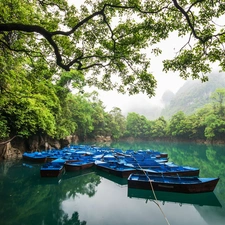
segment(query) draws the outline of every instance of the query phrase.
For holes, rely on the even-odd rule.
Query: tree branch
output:
[[[183,14],[186,19],[189,26],[195,38],[199,40],[204,44],[208,39],[208,38],[203,39],[199,36],[197,34],[191,21],[189,17],[187,12],[178,4],[177,0],[172,0],[174,4],[175,7]],[[196,1],[199,2],[203,0],[198,0],[200,1]]]
[[[0,142],[0,145],[4,145],[8,143],[14,139],[14,138],[19,137],[20,137],[20,135],[16,135],[14,136],[10,139],[6,141],[2,142]]]
[[[95,17],[101,15],[103,18],[103,20],[106,24],[111,34],[111,38],[114,44],[114,51],[116,48],[116,40],[114,39],[113,32],[108,22],[107,21],[107,17],[105,13],[106,8],[110,8],[109,7],[117,9],[129,9],[136,10],[141,13],[144,14],[155,14],[159,12],[168,7],[170,3],[166,6],[155,10],[148,11],[144,11],[142,10],[138,7],[134,5],[135,6],[125,6],[108,4],[104,4],[101,10],[98,11],[93,13],[82,20],[75,25],[71,30],[67,31],[55,31],[51,32],[45,29],[44,27],[36,25],[30,25],[18,23],[1,23],[0,26],[0,32],[11,31],[15,30],[17,31],[21,31],[31,33],[37,33],[43,36],[53,48],[55,56],[56,56],[56,61],[57,65],[64,69],[64,70],[69,71],[71,66],[75,63],[79,63],[78,69],[81,69],[82,63],[77,61],[82,59],[82,57],[79,57],[71,61],[67,64],[63,64],[62,56],[59,50],[59,46],[57,44],[53,39],[53,36],[60,35],[68,36],[72,34],[84,24]],[[39,0],[40,5],[41,4],[49,4],[42,0]],[[84,68],[90,68],[90,66],[88,66]],[[99,64],[94,64],[97,65]]]

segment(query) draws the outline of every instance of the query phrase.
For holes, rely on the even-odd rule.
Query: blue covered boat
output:
[[[190,176],[194,177],[195,176],[199,176],[200,169],[198,168],[187,166],[180,166],[173,163],[169,163],[171,164],[160,164],[143,168],[139,168],[138,170],[142,172],[144,171],[145,172],[150,175],[160,175],[162,174],[166,176],[177,176],[175,175],[184,176]]]
[[[127,178],[131,173],[134,173],[138,171],[135,168],[126,166],[125,165],[121,163],[121,164],[117,162],[105,162],[100,160],[96,160],[95,162],[96,168],[109,173],[123,178]]]
[[[24,152],[22,156],[24,160],[30,161],[36,163],[45,163],[47,159],[47,154],[44,152]]]
[[[93,167],[95,165],[93,161],[91,161],[83,159],[84,160],[72,160],[66,161],[64,164],[66,172],[67,171],[74,171],[87,169]]]
[[[64,167],[64,165],[58,163],[54,163],[50,162],[49,163],[45,163],[45,164],[41,166],[40,171],[41,178],[42,177],[57,177],[63,174],[65,170]]]
[[[175,192],[186,193],[195,193],[212,192],[215,188],[219,180],[219,178],[202,178],[194,177],[164,176],[159,176],[140,174],[131,174],[128,178],[128,188],[133,188],[150,190],[159,191]]]

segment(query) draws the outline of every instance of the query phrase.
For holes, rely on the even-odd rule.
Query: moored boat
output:
[[[137,171],[135,168],[126,166],[123,164],[122,164],[115,162],[106,162],[98,160],[95,161],[96,168],[109,173],[120,177],[125,178],[130,177],[128,176],[132,173],[138,172]]]
[[[40,152],[24,152],[22,156],[24,160],[30,161],[36,163],[45,163],[47,159],[47,155]]]
[[[184,176],[191,176],[189,177],[199,176],[200,169],[198,168],[186,166],[181,166],[175,165],[171,166],[162,164],[163,165],[159,164],[158,166],[150,166],[147,168],[142,169],[144,168],[137,169],[141,172],[144,172],[150,175],[159,175],[159,176],[163,174],[163,175],[168,176],[177,176],[175,175]]]
[[[69,160],[64,163],[65,169],[68,173],[68,171],[73,171],[82,170],[93,167],[95,165],[94,162],[90,161],[82,160]]]
[[[215,188],[219,180],[219,178],[200,178],[196,177],[164,176],[159,176],[140,174],[131,174],[128,178],[128,188],[133,188],[151,190],[160,191],[174,192],[187,193],[195,193],[212,192]]]
[[[65,169],[64,170],[64,165],[56,163],[54,163],[48,162],[50,163],[45,163],[45,164],[41,166],[40,171],[41,178],[42,177],[57,177],[59,176],[63,173]]]

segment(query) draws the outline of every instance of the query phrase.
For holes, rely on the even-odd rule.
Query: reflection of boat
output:
[[[71,173],[64,173],[63,176],[53,177],[50,179],[44,179],[40,178],[37,182],[42,185],[59,185],[68,181],[69,180],[77,179],[77,178],[91,174],[93,174],[95,172],[94,167],[83,170],[78,170]],[[34,181],[33,183],[35,183]]]
[[[109,173],[120,177],[126,178],[132,173],[136,172],[136,169],[131,167],[125,166],[124,164],[120,164],[115,162],[106,162],[98,160],[95,161],[96,168]]]
[[[40,173],[41,177],[57,177],[61,175],[64,171],[64,166],[60,164],[54,163],[48,162],[50,163],[45,163],[42,167],[41,165]]]
[[[112,174],[110,174],[104,171],[100,170],[96,170],[96,174],[104,178],[120,185],[127,185],[127,178],[123,178],[121,177],[115,176]]]
[[[147,176],[143,174],[131,174],[128,178],[128,187],[130,188],[134,188],[150,190],[153,188],[154,190],[163,191],[173,192],[188,193],[195,193],[210,192],[214,190],[219,180],[219,178],[209,178],[187,177],[183,177],[175,176],[177,177],[167,176],[159,176],[149,175]]]
[[[166,201],[167,202],[171,202],[178,203],[181,205],[184,204],[189,204],[203,206],[209,206],[222,207],[222,206],[214,193],[215,192],[208,192],[195,194],[177,193],[171,193],[160,191],[155,191],[155,193],[157,200],[162,201],[164,205]],[[128,188],[128,197],[133,198],[140,198],[152,201],[156,199],[154,196],[153,191],[149,190],[144,190],[138,189]]]

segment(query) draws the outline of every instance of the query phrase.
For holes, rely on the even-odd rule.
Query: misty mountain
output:
[[[199,80],[189,80],[184,83],[184,84],[178,91],[174,96],[170,93],[168,91],[164,93],[162,97],[162,101],[165,105],[161,112],[161,116],[164,116],[166,120],[167,119],[171,118],[171,116],[175,114],[179,111],[182,111],[187,115],[193,114],[197,109],[201,108],[206,104],[210,102],[210,95],[218,88],[225,88],[225,74],[223,73],[216,73],[218,74],[213,74],[209,75],[209,79],[208,81],[203,83]]]
[[[162,96],[161,102],[166,106],[170,104],[170,103],[175,97],[175,95],[172,91],[168,90],[167,91],[166,90]]]

